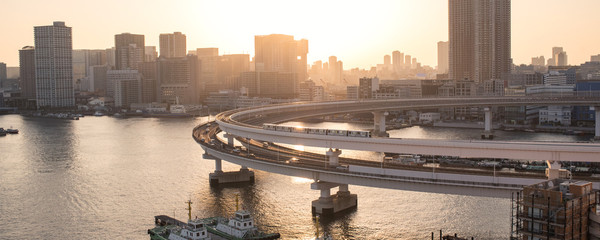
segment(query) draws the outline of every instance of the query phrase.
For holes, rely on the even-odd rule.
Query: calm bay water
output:
[[[202,159],[202,150],[191,137],[191,130],[205,119],[174,119],[87,117],[74,121],[23,117],[18,115],[0,115],[0,127],[20,129],[20,134],[0,137],[0,239],[149,239],[146,230],[153,227],[153,216],[162,214],[171,215],[183,220],[187,217],[185,200],[192,199],[192,216],[205,217],[220,215],[231,215],[235,209],[235,194],[239,194],[243,207],[253,212],[257,222],[263,230],[280,232],[283,239],[309,239],[314,235],[315,229],[311,215],[311,201],[318,198],[319,192],[310,189],[310,180],[257,171],[255,185],[224,188],[209,188],[208,173],[214,170],[214,161]],[[443,228],[445,232],[483,239],[506,239],[510,233],[510,200],[413,192],[353,186],[349,190],[358,195],[358,207],[356,211],[331,222],[322,223],[323,227],[337,239],[430,239],[431,233]],[[481,130],[424,128],[414,127],[390,132],[391,136],[415,138],[477,139]],[[555,134],[497,133],[497,140],[543,140],[566,141],[584,140],[578,137]],[[373,153],[345,151],[344,156],[377,156]],[[363,126],[332,123],[317,126],[359,128]],[[224,163],[224,171],[237,170],[240,166]]]

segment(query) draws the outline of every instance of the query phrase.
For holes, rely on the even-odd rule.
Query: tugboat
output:
[[[188,201],[189,218],[187,226],[182,222],[167,216],[155,216],[155,222],[157,227],[148,230],[152,240],[161,240],[165,239],[174,240],[182,240],[190,238],[196,240],[210,240],[212,236],[216,239],[241,240],[263,240],[280,239],[280,233],[271,233],[269,234],[260,232],[254,223],[253,218],[248,211],[243,210],[239,210],[239,202],[237,194],[236,196],[236,211],[233,218],[215,217],[191,220],[191,202]],[[191,230],[197,229],[195,226],[201,227],[198,224],[208,232],[208,235],[202,235],[202,229],[198,232],[192,232],[200,237],[205,236],[208,238],[191,238],[191,235],[185,235],[192,233]]]
[[[0,128],[0,136],[6,136],[7,133],[5,129],[4,131],[4,128]]]
[[[211,240],[205,226],[204,220],[197,218],[193,220],[191,218],[191,206],[192,202],[188,200],[188,223],[186,224],[180,221],[164,215],[155,216],[155,223],[157,227],[147,230],[152,240]]]

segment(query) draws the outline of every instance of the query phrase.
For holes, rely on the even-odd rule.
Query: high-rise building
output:
[[[449,0],[449,77],[456,81],[466,80],[479,83],[491,79],[500,79],[505,75],[510,73],[512,64],[511,55],[511,4],[510,0]]]
[[[157,100],[158,89],[157,86],[158,79],[157,74],[157,61],[151,62],[145,62],[139,65],[139,71],[142,76],[141,82],[142,94],[141,103],[147,103],[156,102]]]
[[[137,70],[109,70],[107,73],[107,82],[113,85],[113,91],[114,103],[115,107],[129,108],[132,103],[141,103],[141,76]]]
[[[154,62],[158,58],[158,54],[156,48],[156,46],[145,46],[145,56],[144,61],[147,62]]]
[[[568,65],[568,61],[566,52],[565,51],[564,52],[562,47],[553,47],[552,50],[552,58],[549,58],[548,61],[548,66],[566,66]]]
[[[545,66],[546,62],[545,58],[543,57],[545,56],[540,56],[538,57],[532,57],[531,64],[535,66]]]
[[[66,107],[71,107],[75,105],[73,81],[72,50],[72,32],[71,27],[67,27],[64,22],[55,21],[51,26],[38,26],[34,27],[35,48],[36,90],[37,108],[46,107],[55,108]]]
[[[405,55],[404,66],[405,69],[411,69],[412,67],[411,63],[412,59],[411,55]]]
[[[329,58],[327,74],[327,78],[330,83],[334,83],[337,84],[341,83],[342,79],[342,76],[343,68],[341,65],[341,61],[338,61],[336,56],[330,56]]]
[[[0,62],[0,81],[6,80],[7,78],[7,68],[5,63],[4,62]]]
[[[600,54],[596,55],[592,55],[590,58],[590,61],[593,62],[600,62]]]
[[[172,104],[176,103],[178,98],[181,104],[198,104],[200,100],[199,95],[199,83],[198,58],[195,56],[187,56],[182,58],[159,58],[157,67],[158,85],[159,91],[157,97],[160,102],[166,102]]]
[[[391,65],[391,56],[389,55],[384,55],[384,65]]]
[[[111,66],[113,68],[117,67],[116,66],[116,48],[114,47],[112,48],[105,49],[105,50],[107,65]]]
[[[557,64],[557,66],[568,66],[568,57],[566,53],[567,52],[561,51],[563,52],[558,53],[556,58]]]
[[[438,57],[437,61],[438,65],[438,73],[440,74],[444,74],[448,73],[449,63],[449,42],[447,41],[440,41],[437,43],[438,51]]]
[[[393,67],[395,72],[398,73],[402,70],[404,63],[404,53],[403,53],[399,51],[393,51],[392,54],[392,61]]]
[[[186,35],[179,32],[175,32],[172,34],[160,34],[159,39],[160,57],[168,58],[185,57],[187,49],[186,48]]]
[[[145,42],[144,35],[140,35],[127,33],[124,33],[115,35],[115,64],[117,70],[133,69],[137,69],[137,63],[144,62],[145,54]]]
[[[19,52],[19,59],[20,79],[20,87],[22,92],[22,96],[28,99],[36,99],[36,82],[35,75],[36,71],[35,64],[35,48],[32,46],[24,46]]]
[[[307,64],[308,40],[304,39],[298,40],[294,40],[294,36],[279,34],[273,34],[269,35],[259,35],[255,36],[255,57],[254,61],[256,71],[297,73],[298,77],[297,81],[305,81],[307,78]]]
[[[107,81],[107,73],[110,69],[110,66],[106,65],[97,65],[93,66],[90,66],[88,70],[88,77],[89,84],[90,86],[89,91],[93,91],[99,93],[103,96],[106,92],[107,86],[106,87]]]

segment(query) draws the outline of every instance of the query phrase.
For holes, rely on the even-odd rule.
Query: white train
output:
[[[275,131],[290,132],[311,134],[324,135],[338,136],[361,137],[370,138],[372,134],[368,131],[354,130],[342,130],[330,129],[312,128],[302,127],[288,126],[273,124],[263,124],[263,129],[268,130]]]

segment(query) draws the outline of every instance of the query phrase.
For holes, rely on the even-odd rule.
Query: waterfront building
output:
[[[539,110],[539,125],[554,125],[567,126],[571,126],[571,107],[565,106],[549,106]]]
[[[107,73],[107,78],[109,83],[112,83],[114,91],[113,95],[114,101],[114,107],[127,108],[133,103],[137,103],[141,102],[141,76],[137,70],[109,70]]]
[[[160,53],[160,57],[169,58],[176,58],[185,57],[187,49],[186,48],[186,35],[179,32],[175,32],[172,34],[160,34],[159,39]]]
[[[36,82],[35,75],[36,71],[35,64],[35,47],[31,46],[24,46],[19,52],[19,60],[20,80],[21,96],[27,99],[36,99]]]
[[[592,55],[590,58],[590,61],[593,62],[600,62],[600,54],[596,55]]]
[[[458,0],[460,1],[448,0],[449,12],[449,77],[456,81],[460,81],[467,80],[479,83],[491,79],[501,79],[506,74],[510,73],[512,64],[511,55],[511,4],[510,0]]]
[[[55,21],[51,26],[38,26],[34,27],[35,48],[36,88],[37,108],[56,108],[71,107],[75,106],[72,57],[72,32],[71,27],[67,27],[64,22]]]

